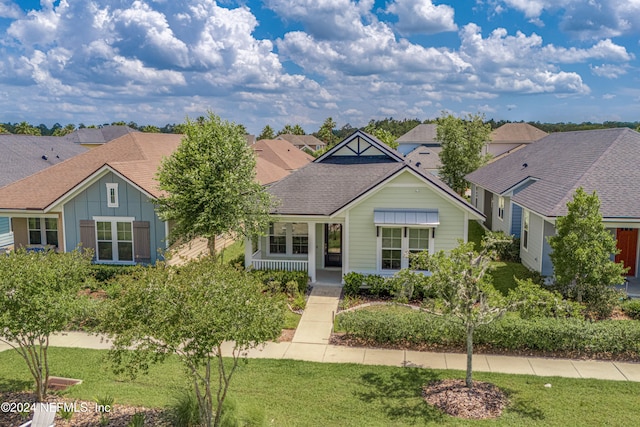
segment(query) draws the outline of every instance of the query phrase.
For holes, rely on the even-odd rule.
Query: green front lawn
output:
[[[536,274],[532,272],[526,267],[520,263],[496,261],[497,262],[492,262],[493,269],[488,273],[492,278],[492,283],[494,287],[505,295],[509,292],[507,291],[516,287],[516,283],[514,279],[514,276],[519,279],[535,278]]]
[[[637,400],[640,393],[640,383],[579,379],[552,378],[484,373],[475,374],[475,379],[493,382],[509,394],[512,404],[498,421],[467,421],[445,416],[423,403],[420,393],[422,385],[432,380],[449,377],[464,378],[463,371],[440,371],[425,369],[388,367],[347,364],[325,364],[285,360],[266,360],[252,359],[240,367],[232,382],[231,398],[237,403],[239,415],[258,412],[264,414],[266,425],[295,426],[339,425],[344,426],[406,426],[437,425],[567,426],[635,425],[637,421]],[[164,407],[170,405],[189,385],[181,365],[174,359],[152,368],[150,374],[133,381],[113,375],[104,363],[106,351],[52,348],[50,352],[52,374],[83,379],[83,384],[71,388],[67,397],[90,400],[95,396],[113,395],[117,403]],[[0,391],[18,390],[30,384],[29,375],[24,364],[13,351],[0,352]],[[552,388],[544,388],[545,383],[552,383]]]

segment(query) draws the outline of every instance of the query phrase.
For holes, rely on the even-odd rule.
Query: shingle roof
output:
[[[275,165],[281,168],[289,171],[298,169],[310,162],[313,161],[314,157],[298,149],[289,142],[285,140],[260,140],[251,146],[255,151],[258,157],[262,158]]]
[[[498,143],[524,143],[536,141],[548,135],[547,133],[527,123],[507,123],[491,131],[491,142]]]
[[[329,215],[335,212],[361,194],[403,167],[402,163],[345,164],[344,164],[310,163],[301,169],[277,182],[269,188],[269,192],[281,202],[273,213],[279,214],[304,215]]]
[[[299,147],[304,145],[308,146],[313,149],[313,147],[318,146],[323,147],[327,144],[312,135],[303,135],[285,134],[281,134],[275,138],[285,140],[291,143],[295,146]]]
[[[110,141],[132,132],[140,132],[128,126],[110,125],[108,126],[104,126],[100,128],[84,128],[78,129],[64,136],[64,138],[79,144],[103,144]]]
[[[265,185],[278,181],[288,175],[290,172],[260,157],[256,157],[256,179],[260,184]]]
[[[442,146],[424,146],[424,145],[416,148],[406,155],[407,161],[420,169],[431,170],[436,170],[440,168],[441,164],[439,154],[442,149]]]
[[[480,169],[468,175],[468,180],[492,192],[499,194],[530,178],[537,180],[513,196],[513,201],[546,216],[552,217],[566,215],[566,203],[571,200],[576,189],[581,186],[589,193],[596,191],[601,201],[601,212],[604,217],[615,218],[621,217],[640,218],[640,151],[640,134],[628,128],[609,129],[558,133],[552,134]]]
[[[421,143],[436,142],[437,130],[437,124],[420,124],[415,127],[397,139],[397,143]]]
[[[0,134],[0,188],[75,156],[86,151],[84,147],[74,144],[63,138],[50,136],[38,136],[22,135]]]
[[[33,209],[42,210],[46,208],[105,165],[109,166],[153,196],[158,197],[162,194],[157,185],[155,174],[162,158],[171,154],[180,143],[183,135],[134,132],[127,134],[108,143],[85,152],[0,189],[0,209]]]

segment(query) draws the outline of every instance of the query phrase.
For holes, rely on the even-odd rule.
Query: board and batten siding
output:
[[[541,217],[533,212],[529,211],[529,227],[528,248],[524,249],[523,243],[521,238],[521,246],[520,255],[522,264],[531,269],[538,272],[541,272],[542,247],[543,243],[544,221]],[[524,220],[522,226],[524,228]]]
[[[349,271],[372,272],[377,271],[377,243],[376,228],[374,224],[374,209],[384,208],[391,209],[438,209],[440,225],[436,226],[435,237],[435,250],[450,250],[458,246],[458,239],[464,239],[464,229],[465,213],[462,208],[440,195],[430,186],[407,171],[403,173],[388,183],[374,194],[352,207],[349,211]]]
[[[165,249],[165,224],[156,216],[155,207],[151,199],[113,173],[109,172],[64,205],[64,227],[66,231],[66,247],[69,252],[77,247],[81,241],[80,220],[92,220],[94,216],[113,217],[132,217],[137,221],[144,221],[149,222],[150,254],[151,260],[154,264],[158,257],[158,248]],[[107,183],[118,183],[119,208],[107,208]]]

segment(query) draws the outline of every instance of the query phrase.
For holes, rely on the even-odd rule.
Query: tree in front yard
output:
[[[29,253],[23,250],[19,250],[0,257],[0,340],[12,347],[25,361],[35,381],[35,393],[38,401],[45,401],[49,378],[48,348],[50,335],[61,332],[78,313],[81,303],[81,298],[78,294],[89,272],[91,255],[84,255],[77,251],[59,254],[52,251],[44,253]]]
[[[612,255],[617,254],[616,240],[610,232],[605,228],[600,211],[600,202],[595,190],[590,196],[581,187],[576,190],[572,201],[567,202],[567,215],[556,219],[556,235],[548,239],[552,250],[550,257],[554,267],[555,280],[562,290],[564,294],[580,302],[586,303],[589,310],[598,316],[607,317],[611,312],[617,294],[611,286],[622,283],[626,269],[622,263],[615,263],[612,259]]]
[[[481,252],[475,251],[473,242],[462,243],[448,253],[441,251],[431,255],[427,251],[412,255],[412,268],[418,270],[427,270],[431,272],[428,282],[443,305],[440,313],[449,314],[460,321],[465,328],[466,336],[467,362],[465,383],[468,388],[473,388],[472,373],[473,339],[474,331],[478,326],[490,323],[499,318],[507,311],[503,298],[491,285],[490,277],[486,274],[490,268],[490,262],[495,256],[495,246],[500,242],[494,233],[487,233],[483,239]],[[437,313],[438,311],[428,310]]]
[[[469,115],[465,118],[457,118],[450,114],[444,114],[438,119],[436,140],[441,144],[442,149],[439,154],[441,165],[439,172],[440,177],[454,190],[461,195],[468,187],[468,183],[465,179],[466,175],[474,171],[486,163],[488,156],[482,154],[483,149],[490,139],[491,128],[489,124],[485,124],[481,115]]]
[[[141,269],[130,276],[122,276],[122,293],[105,310],[102,325],[104,331],[114,335],[114,346],[110,353],[120,371],[136,374],[147,369],[150,363],[159,362],[171,355],[176,355],[184,365],[193,382],[200,412],[201,422],[208,427],[220,425],[223,405],[234,373],[245,351],[279,336],[284,319],[284,308],[281,301],[262,292],[262,286],[246,272],[205,259],[190,263],[178,269],[159,265],[153,268]],[[222,350],[225,342],[234,345],[228,350]]]
[[[170,221],[173,225],[169,236],[172,242],[179,240],[188,241],[198,236],[209,239],[210,254],[215,254],[215,237],[226,233],[246,235],[261,234],[269,222],[269,214],[272,204],[269,194],[255,179],[255,152],[247,145],[243,127],[220,119],[212,113],[192,123],[188,118],[183,130],[185,138],[171,156],[163,160],[157,176],[160,189],[167,193],[157,201],[158,214],[165,221]]]
[[[399,145],[395,136],[389,131],[385,129],[376,127],[372,120],[364,129],[364,131],[374,136],[382,142],[388,146],[393,149],[397,149]]]

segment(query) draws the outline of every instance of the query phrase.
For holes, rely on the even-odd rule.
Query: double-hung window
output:
[[[96,219],[97,246],[97,261],[134,262],[133,241],[133,221],[121,219]]]
[[[28,218],[28,223],[29,245],[49,245],[57,247],[58,245],[58,225],[57,218]]]
[[[269,230],[269,240],[268,244],[269,250],[269,254],[290,255],[304,255],[308,254],[309,248],[308,223],[293,223],[275,222],[270,225]]]
[[[433,228],[403,227],[381,227],[378,234],[379,254],[379,268],[382,270],[398,270],[409,267],[409,261],[408,254],[426,251],[432,251],[434,242],[433,237]]]
[[[503,220],[504,218],[504,212],[505,204],[504,197],[500,196],[498,199],[498,217]]]
[[[402,228],[382,228],[381,257],[381,268],[384,270],[397,270],[401,268],[402,258]]]
[[[522,241],[522,245],[524,249],[528,249],[529,226],[529,212],[528,210],[524,210],[523,215],[523,228]]]
[[[272,254],[286,254],[286,242],[287,228],[285,223],[276,222],[270,225],[269,238],[269,252]]]

